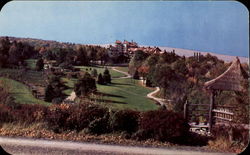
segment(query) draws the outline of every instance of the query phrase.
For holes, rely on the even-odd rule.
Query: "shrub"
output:
[[[6,123],[14,121],[13,120],[12,113],[10,107],[7,106],[3,104],[0,104],[0,123]]]
[[[97,83],[103,85],[104,83],[104,82],[101,72],[98,76]]]
[[[237,142],[242,143],[245,145],[248,144],[249,136],[249,130],[244,128],[244,127],[240,125],[234,126],[230,125],[230,126],[221,125],[217,125],[213,127],[211,131],[212,134],[215,139],[221,137],[226,138],[224,139],[230,140],[230,136],[231,136],[232,139],[231,140],[235,141],[239,141]]]
[[[111,115],[109,121],[110,126],[113,131],[125,131],[129,133],[135,132],[138,128],[139,112],[131,110],[120,110],[122,111],[117,111],[112,114]]]
[[[50,129],[51,129],[55,132],[58,133],[66,129],[65,123],[66,121],[69,116],[69,112],[68,110],[57,105],[54,105],[50,107],[46,116],[46,120]]]
[[[152,138],[161,141],[170,141],[174,142],[174,140],[187,134],[189,130],[189,126],[188,124],[181,114],[170,111],[164,110],[157,110],[153,111],[150,111],[142,113],[142,117],[141,115],[139,130],[141,132],[136,134],[140,137]]]
[[[11,107],[12,115],[13,115],[12,118],[13,116],[13,121],[17,122],[26,123],[32,123],[36,121],[36,118],[34,117],[34,113],[39,110],[43,109],[43,106],[34,104],[16,104],[16,105]]]
[[[94,120],[91,122],[90,123],[88,127],[88,131],[93,134],[99,134],[97,135],[109,132],[109,128],[108,121],[109,117],[110,116],[106,115],[102,118],[99,118]]]
[[[139,80],[140,76],[139,78],[139,74],[137,70],[136,70],[133,76],[133,79],[135,79]]]
[[[74,87],[74,91],[75,91],[77,96],[79,97],[82,96],[86,96],[96,91],[96,83],[95,79],[91,77],[91,76],[87,71],[83,76],[82,78],[78,79],[78,80]]]
[[[65,123],[66,128],[68,129],[80,131],[81,130],[88,127],[90,123],[96,119],[104,117],[105,115],[108,111],[108,109],[94,104],[85,103],[83,104],[76,104],[71,106],[68,110],[70,114]]]

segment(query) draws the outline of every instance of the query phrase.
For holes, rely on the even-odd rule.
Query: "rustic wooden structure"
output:
[[[232,62],[231,66],[222,74],[216,78],[209,81],[204,84],[204,88],[210,93],[210,99],[209,118],[209,130],[210,132],[213,124],[213,113],[215,113],[215,118],[218,119],[230,121],[232,121],[233,117],[233,113],[227,110],[223,109],[217,110],[219,109],[214,109],[215,105],[215,95],[217,91],[225,91],[223,90],[231,91],[235,91],[239,92],[243,91],[244,87],[243,89],[242,83],[243,81],[248,79],[248,75],[247,74],[242,67],[240,63],[240,61],[237,56],[236,59],[236,60]]]

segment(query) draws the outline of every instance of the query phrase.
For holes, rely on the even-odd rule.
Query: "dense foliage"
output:
[[[129,71],[134,77],[134,78],[138,79],[138,75],[144,79],[147,86],[156,86],[160,87],[160,96],[169,100],[174,107],[173,109],[178,112],[183,112],[183,106],[187,99],[190,104],[209,104],[209,94],[203,88],[205,82],[210,80],[218,76],[224,72],[230,65],[230,64],[224,62],[216,57],[209,54],[206,55],[194,56],[186,58],[187,57],[181,57],[177,55],[173,52],[165,52],[161,54],[146,54],[141,51],[137,51],[134,55],[129,64]],[[247,106],[250,106],[248,101],[249,95],[245,92],[238,93],[236,92],[225,92],[219,93],[216,97],[216,105],[230,105],[237,104],[242,105],[239,111],[245,111],[241,114],[248,114]],[[246,116],[241,118],[241,122],[246,122],[248,120]],[[244,69],[248,71],[248,65],[243,65]],[[196,108],[200,108],[198,105]]]
[[[140,138],[151,138],[156,139],[160,141],[173,141],[176,139],[185,135],[189,132],[189,126],[188,124],[181,114],[170,111],[164,110],[160,109],[162,110],[150,111],[146,112],[142,114],[140,121],[139,130],[138,134]]]
[[[91,93],[95,92],[96,90],[96,83],[94,78],[92,77],[91,76],[88,72],[85,72],[83,76],[84,77],[80,77],[74,87],[74,90],[76,94],[78,97],[83,96],[87,96]]]

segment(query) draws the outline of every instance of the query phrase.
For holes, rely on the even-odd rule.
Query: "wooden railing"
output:
[[[225,122],[223,123],[228,123],[233,121],[234,114],[231,109],[234,107],[222,106],[217,106],[215,110],[214,108],[212,111],[213,113],[214,123]]]
[[[208,116],[209,131],[210,129],[211,131],[212,124],[222,123],[227,124],[231,123],[232,122],[234,118],[234,114],[232,111],[232,109],[234,109],[237,107],[227,106],[217,106],[213,107],[208,104],[189,104],[186,100],[186,102],[184,105],[184,117],[188,122],[191,115],[196,117],[199,116]],[[188,111],[190,111],[190,106],[196,106],[204,107],[209,106],[209,109],[196,109],[193,111],[204,111],[204,113],[200,114],[192,114]],[[199,125],[195,125],[193,126],[199,127]],[[191,124],[193,123],[191,122],[190,122]],[[211,125],[210,123],[211,121]]]

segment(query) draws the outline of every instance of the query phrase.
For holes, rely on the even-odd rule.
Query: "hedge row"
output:
[[[139,140],[149,139],[153,139],[161,141],[169,141],[173,142],[183,136],[187,135],[189,130],[189,126],[183,117],[179,114],[171,111],[163,110],[158,110],[145,112],[141,112],[130,110],[123,110],[113,111],[107,108],[94,104],[85,103],[81,104],[68,105],[64,104],[58,105],[53,105],[48,107],[37,105],[18,104],[13,106],[5,105],[0,103],[0,123],[9,122],[20,122],[25,123],[42,122],[46,122],[49,128],[55,132],[62,132],[68,130],[75,130],[79,132],[83,130],[92,134],[101,134],[115,132],[119,132],[124,134],[126,138],[131,138]]]

